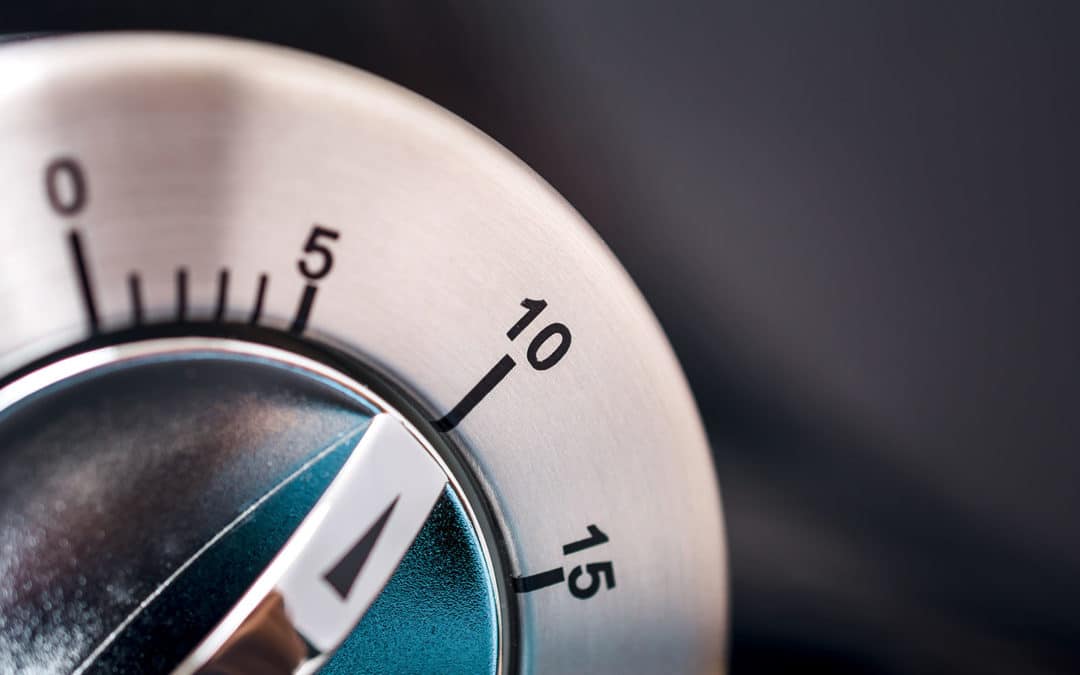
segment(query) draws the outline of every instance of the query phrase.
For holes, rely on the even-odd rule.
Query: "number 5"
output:
[[[578,599],[589,599],[600,590],[601,576],[607,589],[615,588],[615,581],[612,561],[586,564],[584,573],[581,566],[575,567],[571,572],[568,579],[568,587],[571,594]],[[587,586],[581,587],[577,583],[581,576],[587,572],[591,580]]]
[[[303,249],[304,253],[315,253],[321,261],[318,266],[313,269],[308,267],[308,260],[302,258],[298,262],[299,270],[304,277],[313,281],[323,278],[330,272],[333,266],[333,256],[327,245],[319,243],[319,238],[325,238],[336,241],[341,235],[336,231],[316,224],[312,229]]]

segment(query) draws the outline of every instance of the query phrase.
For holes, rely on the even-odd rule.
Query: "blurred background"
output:
[[[1080,6],[1070,2],[633,2],[564,0],[197,2],[11,0],[0,11],[2,32],[149,28],[224,33],[290,45],[355,64],[418,91],[473,123],[523,158],[573,203],[619,255],[659,315],[688,373],[712,438],[728,522],[732,580],[732,666],[735,674],[806,668],[838,673],[1043,673],[1080,671],[1076,609],[1080,602],[1080,457],[1080,278],[1074,258],[1080,248]]]

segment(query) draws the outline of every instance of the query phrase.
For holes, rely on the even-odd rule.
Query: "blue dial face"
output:
[[[370,401],[333,378],[260,355],[233,350],[202,349],[137,356],[90,367],[51,382],[0,411],[0,540],[4,551],[0,583],[0,671],[168,672],[184,661],[249,592],[295,536],[370,432],[380,410]],[[299,643],[331,673],[496,672],[499,630],[496,593],[484,545],[455,480],[448,478],[421,522],[347,637],[333,650],[318,650],[298,631]],[[252,649],[231,657],[249,671],[272,671],[275,650]],[[379,535],[365,514],[356,513],[355,531],[343,534],[375,546]],[[364,574],[362,559],[355,574]]]

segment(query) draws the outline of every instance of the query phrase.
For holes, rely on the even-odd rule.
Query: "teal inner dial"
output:
[[[457,495],[449,487],[433,509],[429,519],[384,590],[352,634],[321,671],[327,673],[386,673],[385,664],[394,664],[392,672],[406,674],[455,673],[494,673],[497,665],[497,641],[494,592],[480,545]]]
[[[180,349],[166,340],[143,344],[136,357],[99,361],[82,370],[75,356],[62,369],[67,377],[39,378],[43,384],[0,411],[0,671],[168,672],[204,638],[260,575],[326,490],[378,411],[356,390],[303,366],[303,361],[273,358],[274,350],[244,348],[244,343],[217,340],[214,347]],[[496,673],[499,635],[495,590],[485,552],[469,512],[450,482],[393,575],[347,639],[321,669],[329,673]]]

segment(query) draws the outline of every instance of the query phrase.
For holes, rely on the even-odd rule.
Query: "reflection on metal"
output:
[[[378,414],[337,476],[273,561],[207,638],[175,669],[174,674],[233,672],[289,673],[314,669],[346,639],[385,586],[416,537],[446,485],[446,476],[418,440],[394,416]],[[267,668],[249,671],[218,670],[216,663],[252,663],[265,657]],[[279,639],[281,644],[268,645],[266,657],[252,656],[251,650]],[[296,644],[308,646],[297,652]]]
[[[294,673],[314,656],[287,616],[283,598],[279,592],[274,591],[265,597],[255,609],[206,664],[197,672],[224,675],[235,675],[259,673],[269,675]]]

